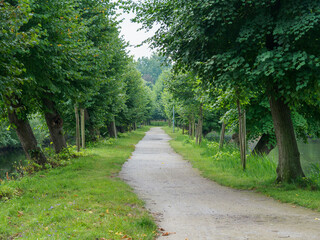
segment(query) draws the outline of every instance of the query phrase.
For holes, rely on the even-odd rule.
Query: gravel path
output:
[[[132,156],[124,165],[120,175],[125,180],[132,186],[137,194],[146,202],[146,206],[158,221],[159,228],[162,228],[163,232],[159,239],[178,240],[228,240],[242,240],[246,239],[255,240],[290,239],[310,240],[315,239],[320,240],[320,213],[315,212],[299,207],[294,208],[287,204],[283,204],[261,195],[248,191],[240,191],[221,186],[200,176],[197,170],[193,169],[189,163],[173,151],[168,142],[171,138],[160,128],[152,128],[138,144]]]

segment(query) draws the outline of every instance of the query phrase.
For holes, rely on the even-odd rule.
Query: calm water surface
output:
[[[316,139],[318,140],[310,140],[308,143],[298,142],[298,147],[300,152],[301,160],[302,167],[305,173],[306,174],[310,174],[312,170],[312,165],[316,165],[316,166],[320,167],[320,139]],[[270,153],[270,157],[272,157],[277,160],[278,156],[278,149],[276,148]]]
[[[6,172],[10,172],[8,173],[14,172],[15,169],[14,168],[15,163],[22,161],[22,162],[26,160],[25,156],[23,151],[9,151],[11,152],[0,153],[0,177],[1,179],[5,178]]]

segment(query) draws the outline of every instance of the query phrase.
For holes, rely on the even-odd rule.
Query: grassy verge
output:
[[[70,165],[36,173],[35,175],[25,177],[17,181],[11,181],[1,185],[0,191],[6,192],[5,188],[15,190],[19,196],[9,200],[0,202],[0,239],[12,239],[16,238],[35,239],[154,239],[156,227],[151,216],[146,211],[143,206],[143,202],[132,192],[131,188],[117,177],[122,165],[129,157],[134,149],[134,145],[143,137],[147,128],[143,128],[138,131],[122,135],[117,141],[104,141],[99,143],[87,150],[86,156],[74,159]]]
[[[247,170],[243,171],[240,164],[240,153],[231,147],[225,147],[223,151],[219,151],[218,147],[218,143],[204,141],[201,146],[195,145],[193,141],[190,141],[188,137],[181,134],[181,132],[172,133],[172,129],[167,127],[162,127],[173,139],[170,143],[174,150],[181,155],[193,165],[193,167],[198,168],[203,176],[207,178],[215,181],[222,185],[240,189],[251,189],[272,197],[280,201],[309,208],[320,211],[320,190],[312,190],[312,184],[303,188],[296,186],[300,184],[275,184],[276,174],[276,163],[266,157],[257,157],[249,156],[247,162]],[[317,177],[319,181],[319,172]]]

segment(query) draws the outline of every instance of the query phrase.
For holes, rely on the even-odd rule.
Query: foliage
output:
[[[86,129],[87,139],[93,140],[99,137],[100,133],[107,135],[106,127],[115,118],[118,123],[126,125],[135,121],[140,122],[149,118],[152,106],[150,98],[150,90],[144,86],[140,75],[134,73],[129,82],[128,72],[133,73],[133,60],[128,57],[125,49],[127,45],[120,36],[115,8],[120,4],[112,1],[69,0],[61,2],[56,0],[43,2],[39,0],[25,1],[17,1],[1,1],[1,43],[0,97],[1,114],[6,120],[8,112],[14,111],[27,124],[31,122],[33,132],[40,145],[49,143],[47,129],[42,118],[45,114],[47,124],[51,125],[50,134],[54,134],[53,128],[60,128],[59,136],[63,135],[62,126],[70,136],[75,135],[74,112],[74,105],[84,109],[86,114]],[[1,138],[5,138],[6,144],[13,144],[8,133],[1,131]],[[56,146],[57,137],[51,136],[52,142]],[[48,113],[55,115],[48,120]],[[60,136],[59,141],[64,140]]]
[[[0,4],[0,51],[0,98],[4,101],[6,95],[19,92],[20,88],[17,88],[17,84],[20,84],[28,80],[22,75],[25,70],[21,62],[17,56],[19,54],[26,53],[38,41],[37,36],[38,31],[34,29],[27,31],[23,31],[22,27],[31,17],[33,15],[27,1],[23,0],[17,1],[1,1]]]
[[[162,95],[165,88],[164,82],[165,84],[166,79],[170,77],[170,73],[169,70],[164,70],[159,76],[155,83],[155,84],[152,89],[153,105],[152,119],[157,120],[162,120],[167,118],[169,116],[166,116],[164,109],[164,105],[165,103],[163,102]]]
[[[10,124],[4,121],[0,121],[0,148],[11,147],[15,147],[19,146],[19,141],[13,129],[11,127],[10,129]]]
[[[282,133],[288,132],[287,138],[292,141],[290,152],[279,155],[279,172],[278,180],[287,181],[303,174],[299,167],[299,158],[294,158],[289,154],[297,156],[294,152],[298,151],[291,124],[290,110],[299,113],[301,106],[319,109],[319,90],[320,84],[318,80],[320,62],[319,61],[319,36],[320,6],[313,0],[304,0],[299,2],[292,0],[283,2],[279,0],[261,1],[220,0],[216,1],[175,1],[171,0],[161,1],[151,0],[135,4],[138,15],[136,20],[143,24],[144,28],[149,29],[155,24],[160,25],[159,29],[150,40],[155,48],[159,49],[162,54],[173,60],[175,64],[174,68],[178,70],[186,70],[197,75],[202,89],[211,92],[232,92],[234,99],[240,102],[243,108],[249,109],[249,119],[252,123],[255,116],[250,113],[250,108],[254,108],[252,113],[263,111],[262,103],[266,100],[275,103],[270,106],[273,119],[277,118],[277,106],[284,106],[289,110],[281,112],[287,115],[282,121],[289,122],[275,125],[279,145],[285,142],[279,139],[286,137]],[[265,125],[263,119],[257,119],[260,124],[251,127],[254,131],[250,131],[254,135],[273,133],[269,116]],[[296,121],[296,129],[306,135],[306,128],[300,125],[303,116],[306,122],[314,123],[319,111],[312,111],[312,115],[300,114],[300,121]],[[284,167],[296,165],[295,168]]]
[[[156,82],[163,71],[170,67],[168,63],[165,59],[165,58],[159,56],[155,54],[153,54],[150,58],[146,57],[139,58],[137,61],[137,69],[141,72],[142,76],[143,79],[148,83],[152,85],[156,84]]]
[[[128,125],[141,122],[146,120],[150,118],[151,114],[152,103],[151,96],[151,92],[150,88],[145,85],[145,83],[141,77],[140,73],[135,67],[133,63],[128,64],[122,77],[123,77],[125,86],[126,101],[125,103],[126,107],[122,111],[119,116],[120,120],[123,124]]]

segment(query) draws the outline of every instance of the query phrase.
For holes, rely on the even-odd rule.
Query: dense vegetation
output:
[[[11,1],[0,1],[0,97],[1,114],[0,121],[0,148],[22,146],[26,156],[37,164],[44,165],[48,162],[47,155],[43,153],[42,144],[46,134],[47,144],[51,143],[56,153],[62,152],[67,146],[67,140],[74,142],[76,136],[78,146],[80,144],[79,135],[79,110],[81,114],[83,147],[86,141],[92,141],[104,136],[116,137],[118,131],[123,132],[135,129],[137,125],[150,119],[152,103],[151,91],[142,78],[132,58],[127,55],[125,48],[127,44],[123,40],[119,34],[119,26],[117,21],[116,10],[119,6],[111,1],[70,0],[64,1],[15,0]],[[35,132],[38,127],[42,130],[39,137]],[[31,119],[36,119],[37,124],[30,125]]]
[[[311,137],[320,137],[320,5],[315,0],[289,1],[275,0],[247,1],[241,0],[162,0],[148,0],[131,3],[137,14],[135,21],[142,23],[144,28],[149,29],[155,24],[161,27],[149,41],[160,53],[134,61],[126,52],[127,43],[120,37],[116,11],[120,4],[110,0],[68,0],[64,1],[18,0],[0,0],[0,149],[22,147],[31,165],[17,167],[19,176],[51,168],[57,169],[36,174],[34,178],[27,177],[18,181],[1,182],[0,198],[11,201],[0,203],[7,209],[4,213],[3,237],[12,236],[18,227],[20,235],[29,236],[29,228],[34,228],[40,237],[57,230],[63,238],[70,237],[79,238],[71,232],[76,227],[84,238],[100,236],[110,238],[152,238],[154,226],[149,217],[141,211],[141,203],[133,197],[122,183],[112,179],[131,150],[134,141],[119,140],[119,145],[113,145],[114,139],[105,141],[94,149],[94,154],[73,162],[71,158],[76,156],[74,147],[69,148],[67,144],[77,144],[77,150],[104,137],[116,138],[123,133],[136,129],[142,124],[155,120],[154,124],[159,125],[177,123],[184,133],[188,131],[189,138],[181,135],[177,147],[184,148],[183,142],[193,143],[192,138],[198,146],[189,149],[191,156],[204,160],[196,162],[209,178],[243,188],[257,188],[261,191],[269,183],[275,180],[282,183],[293,182],[312,190],[319,188],[319,166],[317,176],[306,178],[301,166],[297,138],[305,141]],[[277,166],[265,157],[276,145],[280,153]],[[239,151],[224,145],[227,131],[230,139],[239,147]],[[203,135],[214,138],[218,137],[219,144],[203,142]],[[35,211],[46,223],[44,228],[32,217]],[[248,141],[257,143],[250,156],[247,145]],[[120,201],[122,205],[117,207],[111,216],[109,212],[115,201]],[[57,220],[66,222],[67,230],[52,223]],[[122,231],[105,233],[105,228],[111,226]],[[98,201],[111,202],[110,209],[105,209]],[[59,200],[69,210],[63,216]],[[105,187],[114,188],[110,196],[104,191]],[[92,206],[87,200],[88,194],[97,205]],[[75,217],[82,218],[82,222],[68,222]],[[41,208],[38,202],[45,199],[46,203]],[[79,197],[78,205],[74,204],[73,197]],[[110,162],[106,162],[105,156],[114,157]],[[230,175],[221,173],[223,169],[228,169]],[[270,194],[276,195],[280,192],[273,189]],[[97,232],[86,232],[88,227]],[[317,202],[312,208],[320,209]],[[133,210],[130,199],[136,204]],[[47,218],[49,209],[52,218]],[[96,227],[97,218],[101,225]],[[242,181],[236,182],[238,175]],[[106,178],[104,170],[109,171]],[[58,190],[65,187],[65,192]],[[23,195],[21,199],[14,198]]]
[[[257,154],[269,153],[277,144],[279,152],[277,175],[277,182],[288,182],[305,176],[301,167],[296,138],[306,139],[311,136],[319,136],[320,125],[320,83],[319,79],[320,65],[320,5],[314,0],[293,1],[267,0],[260,1],[220,0],[215,1],[203,0],[192,1],[170,0],[160,1],[148,0],[134,5],[137,15],[136,21],[142,23],[145,29],[149,29],[156,24],[160,27],[149,42],[165,56],[174,62],[174,73],[168,79],[167,86],[162,98],[166,103],[164,108],[171,109],[174,104],[183,125],[187,125],[191,136],[195,135],[198,142],[201,142],[203,119],[210,114],[220,119],[222,137],[226,127],[240,133],[232,137],[240,144],[242,164],[245,170],[246,165],[246,140],[260,139],[254,151]],[[196,126],[194,118],[199,119]]]

